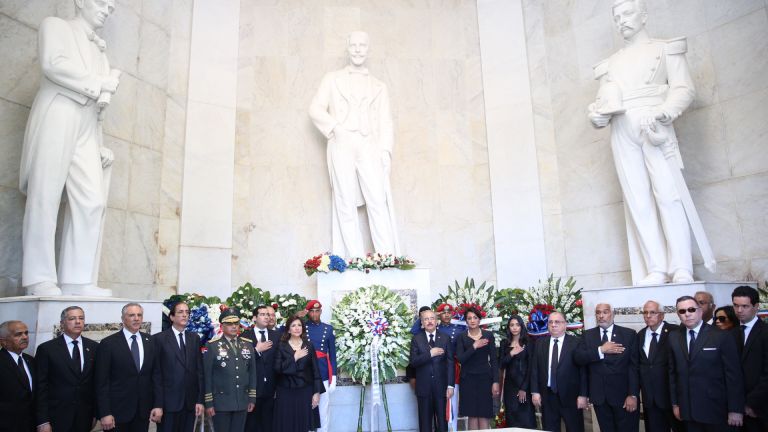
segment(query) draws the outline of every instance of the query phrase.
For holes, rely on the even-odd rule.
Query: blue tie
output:
[[[140,356],[139,349],[136,337],[136,335],[132,335],[131,338],[132,339],[131,346],[131,352],[137,371],[140,371],[141,367],[140,360]]]

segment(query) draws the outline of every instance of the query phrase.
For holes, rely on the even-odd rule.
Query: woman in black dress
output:
[[[465,319],[468,328],[467,332],[458,336],[456,351],[457,358],[461,365],[459,400],[459,417],[468,417],[468,430],[489,429],[490,418],[494,416],[493,411],[493,397],[499,395],[498,367],[497,354],[493,332],[482,330],[479,325],[480,319],[480,311],[470,307],[465,313]]]
[[[513,314],[508,321],[506,333],[508,337],[503,340],[499,349],[500,366],[503,376],[503,395],[506,423],[506,427],[517,427],[534,429],[536,426],[534,410],[528,394],[529,387],[530,369],[533,364],[532,358],[534,350],[521,317]]]
[[[286,323],[287,328],[281,337],[279,345],[275,354],[274,365],[276,376],[276,391],[273,420],[274,430],[284,432],[302,432],[313,431],[321,426],[318,407],[320,393],[325,391],[319,371],[315,351],[312,343],[307,340],[305,326],[303,320],[297,316],[292,316]]]

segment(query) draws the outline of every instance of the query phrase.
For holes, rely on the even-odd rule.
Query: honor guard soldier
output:
[[[319,409],[321,421],[321,428],[318,428],[317,432],[324,432],[329,430],[330,418],[330,410],[329,395],[335,390],[337,382],[336,375],[336,353],[334,329],[331,325],[321,322],[322,306],[320,302],[316,300],[310,300],[305,308],[308,312],[308,319],[306,325],[308,338],[312,342],[316,352],[318,365],[319,369],[326,391],[320,395]]]
[[[223,333],[206,343],[206,350],[204,358],[205,398],[206,415],[212,416],[215,432],[240,432],[244,431],[247,412],[253,411],[256,398],[256,388],[257,384],[255,358],[252,341],[238,336],[240,318],[232,309],[223,311],[219,319]]]

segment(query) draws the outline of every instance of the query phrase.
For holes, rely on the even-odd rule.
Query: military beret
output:
[[[318,309],[322,308],[322,304],[319,301],[315,300],[309,300],[307,304],[305,309],[308,311],[312,310],[313,309]]]

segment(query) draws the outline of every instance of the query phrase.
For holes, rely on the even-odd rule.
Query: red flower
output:
[[[219,307],[220,311],[223,312],[229,309],[230,308],[226,305],[222,304]]]
[[[272,306],[273,309],[277,310],[279,306],[277,303],[273,303]]]
[[[576,300],[575,304],[577,307],[581,307],[583,306],[583,302],[582,299],[577,299],[579,300]]]

